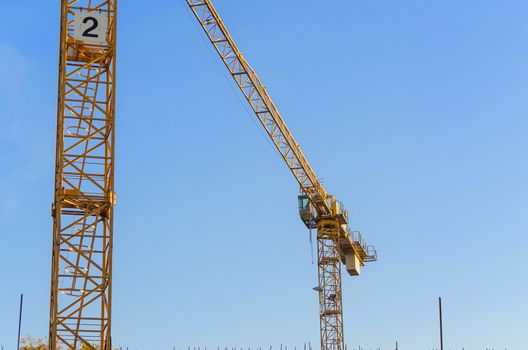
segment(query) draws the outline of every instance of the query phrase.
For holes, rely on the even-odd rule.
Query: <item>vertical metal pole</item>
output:
[[[21,349],[20,348],[20,343],[21,325],[22,318],[23,304],[23,294],[21,294],[20,299],[19,319],[18,326],[18,331],[17,346],[17,350]]]
[[[442,301],[440,296],[439,299],[439,313],[440,331],[440,349],[443,350],[443,328],[442,311]]]

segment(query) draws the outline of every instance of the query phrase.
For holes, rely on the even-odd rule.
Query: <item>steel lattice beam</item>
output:
[[[320,219],[318,223],[317,239],[318,243],[318,285],[320,310],[321,350],[344,350],[343,320],[342,309],[341,263],[338,240],[339,234],[339,222],[335,219]]]
[[[98,349],[109,350],[111,346],[111,297],[112,267],[113,211],[115,202],[114,185],[114,140],[116,0],[61,0],[61,21],[56,154],[55,189],[52,213],[54,223],[53,234],[50,317],[49,328],[49,349]],[[105,17],[107,30],[105,44],[87,44],[73,38],[75,15],[80,12],[96,13]]]
[[[217,52],[250,105],[257,117],[299,184],[302,190],[310,199],[321,216],[330,215],[332,210],[327,200],[327,194],[305,157],[298,144],[290,131],[259,78],[239,50],[212,4],[209,0],[186,0]]]

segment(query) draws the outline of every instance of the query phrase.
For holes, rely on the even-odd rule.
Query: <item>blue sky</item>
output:
[[[420,1],[416,0],[344,1],[219,1],[214,2],[246,58],[260,75],[312,165],[329,190],[348,206],[353,229],[359,229],[378,249],[380,261],[365,268],[360,278],[344,277],[345,340],[352,347],[392,349],[396,339],[404,350],[438,347],[436,297],[444,298],[445,339],[446,349],[528,349],[528,257],[528,181],[528,30],[526,1]],[[255,123],[203,39],[182,0],[120,1],[118,43],[117,146],[113,342],[141,350],[194,346],[244,346],[319,343],[315,268],[311,263],[308,235],[296,212],[297,185]],[[0,27],[0,248],[0,346],[15,347],[18,294],[24,292],[26,304],[23,334],[47,335],[55,136],[59,3],[31,0],[5,2]]]

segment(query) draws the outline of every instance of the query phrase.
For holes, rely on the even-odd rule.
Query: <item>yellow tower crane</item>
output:
[[[94,349],[111,350],[111,319],[113,208],[115,203],[114,184],[114,143],[116,0],[61,0],[61,11],[57,128],[54,201],[52,206],[53,228],[50,316],[49,327],[49,349]]]
[[[343,205],[325,190],[312,169],[258,76],[242,55],[210,0],[186,0],[189,6],[231,75],[250,105],[258,119],[271,139],[300,186],[301,194],[298,198],[301,219],[309,229],[317,228],[318,256],[318,285],[320,312],[321,350],[344,350],[342,304],[341,263],[344,263],[349,274],[353,276],[359,275],[361,266],[368,262],[377,260],[377,255],[373,246],[367,246],[358,232],[351,232],[348,226],[348,214]]]

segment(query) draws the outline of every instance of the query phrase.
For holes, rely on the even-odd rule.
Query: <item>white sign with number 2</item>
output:
[[[106,44],[107,23],[108,19],[106,15],[104,14],[92,12],[77,12],[74,16],[74,39],[82,41],[91,44],[98,44],[102,45]]]

